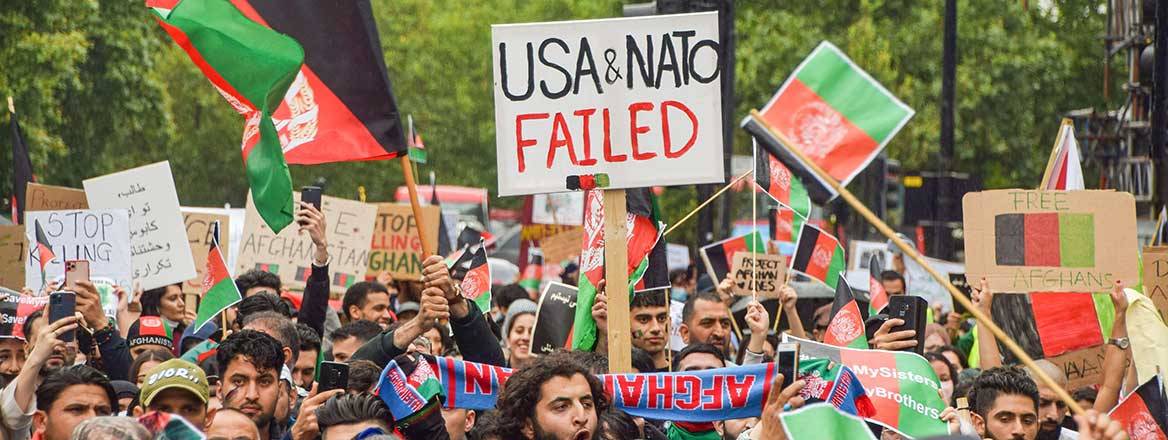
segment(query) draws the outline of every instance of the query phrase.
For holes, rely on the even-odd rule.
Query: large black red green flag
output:
[[[22,136],[16,113],[12,112],[10,120],[13,138],[12,161],[13,165],[12,184],[12,195],[10,199],[11,213],[11,219],[14,224],[24,224],[23,217],[25,205],[25,198],[28,182],[35,182],[28,147]]]
[[[388,76],[370,1],[323,2],[312,0],[230,0],[249,18],[293,38],[304,47],[305,59],[295,82],[275,114],[277,121],[287,124],[280,127],[286,161],[292,164],[309,164],[394,158],[407,153],[407,142]]]
[[[1056,356],[1066,353],[1103,344],[1109,337],[1114,320],[1115,310],[1109,295],[1105,293],[1047,292],[1036,292],[1027,294],[999,294],[994,296],[992,311],[993,320],[1031,357],[1037,359]],[[1003,349],[1004,362],[1018,362],[1012,353]]]
[[[1150,439],[1163,440],[1168,438],[1168,403],[1159,376],[1154,376],[1149,380],[1141,385],[1110,412],[1110,418],[1120,423],[1130,438],[1135,440]]]

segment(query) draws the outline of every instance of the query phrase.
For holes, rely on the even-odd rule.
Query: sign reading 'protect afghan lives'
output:
[[[966,194],[963,201],[967,279],[987,278],[992,289],[999,292],[1100,292],[1110,290],[1116,281],[1134,282],[1140,279],[1134,200],[1130,193],[1111,191],[1077,191],[993,190]]]
[[[566,191],[568,177],[607,174],[609,188],[619,188],[723,182],[723,173],[720,74],[717,13],[710,13],[545,23],[492,25],[492,40],[499,196],[509,196]]]

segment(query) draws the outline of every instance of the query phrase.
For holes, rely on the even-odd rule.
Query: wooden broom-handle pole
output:
[[[822,180],[826,182],[854,209],[859,213],[882,234],[892,241],[903,253],[909,256],[926,270],[932,278],[945,287],[952,297],[969,311],[978,322],[986,328],[1029,368],[1032,375],[1048,387],[1077,415],[1085,415],[1084,410],[1066,391],[1036,365],[1033,359],[1012,339],[954,286],[927,263],[917,250],[906,243],[894,231],[837,181],[799,150],[790,147],[790,143],[783,134],[768,124],[757,110],[750,110],[751,117],[772,135],[777,138],[787,151],[795,155]]]

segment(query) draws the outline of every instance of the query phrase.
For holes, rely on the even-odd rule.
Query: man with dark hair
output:
[[[352,360],[349,364],[349,368],[348,385],[346,391],[350,393],[371,392],[374,387],[378,384],[383,368],[370,361],[364,360]]]
[[[252,330],[242,330],[227,337],[219,346],[216,357],[221,369],[221,378],[217,395],[220,396],[223,407],[237,409],[249,417],[259,430],[261,440],[267,440],[280,437],[280,428],[274,419],[277,402],[280,392],[279,375],[286,359],[279,341],[266,334]]]
[[[382,328],[376,323],[370,321],[358,320],[349,323],[332,332],[330,336],[332,343],[331,358],[337,362],[348,362],[353,355],[368,341],[374,338],[382,332]]]
[[[704,343],[713,345],[725,353],[729,352],[733,318],[720,295],[713,292],[702,292],[690,296],[683,307],[681,324],[678,329],[679,334],[685,344]],[[763,361],[767,330],[769,329],[769,316],[764,307],[757,301],[751,301],[747,308],[745,319],[751,331],[742,364],[757,364]]]
[[[335,395],[315,411],[316,420],[320,430],[322,440],[330,440],[351,439],[362,433],[370,434],[369,430],[373,429],[380,430],[380,434],[389,434],[393,432],[391,424],[392,417],[385,405],[379,398],[367,393]]]
[[[28,334],[29,340],[27,356],[19,372],[11,383],[7,384],[0,394],[0,413],[3,417],[3,422],[0,426],[4,429],[0,436],[8,440],[23,440],[29,437],[30,428],[33,424],[37,398],[38,385],[43,377],[47,376],[63,368],[64,358],[58,354],[65,350],[65,344],[58,339],[66,332],[76,330],[80,321],[77,317],[66,317],[51,324],[47,324],[47,319],[40,319],[43,323],[36,327],[35,333]]]
[[[498,317],[505,316],[507,311],[512,303],[519,299],[530,299],[530,296],[523,287],[516,283],[501,285],[492,287],[492,298],[498,309]]]
[[[565,353],[556,353],[539,358],[529,366],[516,372],[509,379],[497,404],[500,425],[495,433],[499,438],[536,440],[551,439],[591,439],[597,433],[598,414],[608,410],[610,403],[601,383],[597,378]]]
[[[653,358],[654,370],[644,372],[654,372],[665,371],[668,366],[666,351],[669,340],[668,324],[670,319],[668,289],[653,289],[646,291],[636,292],[630,302],[630,327],[632,346],[646,351]],[[592,315],[597,324],[597,334],[598,346],[597,351],[607,353],[607,315],[606,294],[598,293],[592,309]]]
[[[722,368],[726,366],[726,361],[724,353],[717,347],[713,345],[704,343],[696,343],[688,345],[673,357],[673,371],[698,371],[711,369]]]
[[[982,437],[997,440],[1032,440],[1036,438],[1038,427],[1038,402],[1039,396],[1037,387],[1024,370],[1012,367],[996,367],[983,372],[975,379],[969,394],[972,421],[976,429]]]
[[[286,317],[291,318],[291,312],[290,307],[277,296],[266,292],[261,292],[245,298],[238,303],[235,307],[236,311],[236,316],[233,323],[238,329],[242,328],[244,320],[250,315],[265,312],[276,312]]]
[[[354,284],[347,289],[343,297],[342,310],[349,322],[360,320],[365,320],[377,323],[384,329],[392,322],[390,307],[390,293],[386,286],[377,282],[360,281]]]
[[[270,272],[254,269],[246,272],[236,277],[235,282],[237,287],[244,298],[260,293],[268,293],[278,297],[282,286],[279,276]]]
[[[321,351],[321,339],[319,334],[314,330],[302,323],[296,323],[297,338],[299,342],[299,353],[292,371],[292,376],[299,386],[307,390],[311,390],[315,375],[316,363]]]
[[[119,411],[116,394],[108,378],[99,371],[87,366],[82,365],[62,368],[49,375],[36,390],[36,402],[37,410],[33,416],[33,426],[38,438],[46,440],[70,440],[74,428],[84,420],[95,417],[111,415]]]
[[[902,295],[906,293],[906,284],[905,279],[899,272],[887,270],[880,273],[881,283],[888,295]]]
[[[273,337],[283,345],[282,350],[285,356],[284,364],[290,368],[294,367],[298,358],[300,345],[296,325],[288,317],[276,312],[269,311],[248,315],[243,319],[243,329],[260,331]]]

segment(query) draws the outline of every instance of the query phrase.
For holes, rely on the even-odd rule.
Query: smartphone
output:
[[[320,365],[318,388],[318,393],[335,389],[347,389],[349,372],[349,365],[344,363],[329,361],[322,361]]]
[[[313,205],[318,211],[321,209],[322,191],[320,187],[312,186],[304,186],[301,190],[301,201]]]
[[[775,361],[778,368],[778,372],[784,375],[782,386],[780,389],[784,389],[795,381],[798,369],[799,355],[799,347],[798,343],[782,343],[776,348],[775,355]]]
[[[48,317],[50,324],[64,318],[74,316],[76,308],[76,293],[67,291],[55,291],[50,294]],[[74,340],[74,331],[70,331],[58,337],[61,342],[70,342]]]
[[[76,281],[90,281],[90,268],[89,261],[85,260],[65,260],[64,290],[76,291]]]
[[[923,355],[924,348],[926,317],[928,305],[927,301],[917,296],[899,295],[894,295],[889,298],[887,310],[890,319],[897,318],[904,320],[904,324],[891,329],[891,333],[906,330],[916,330],[915,338],[918,344],[914,347],[905,349],[902,351],[912,351]]]

